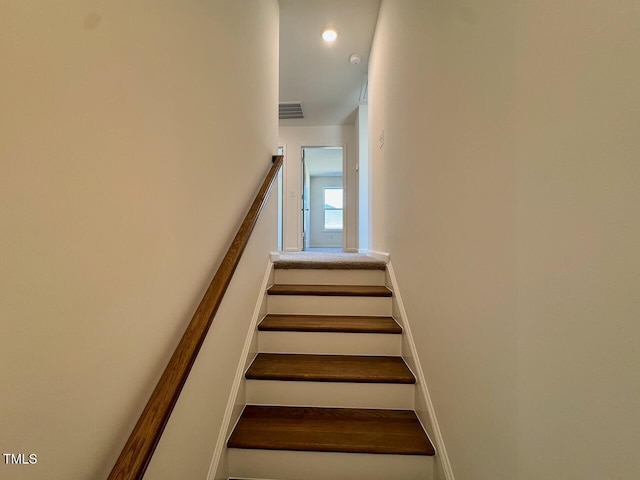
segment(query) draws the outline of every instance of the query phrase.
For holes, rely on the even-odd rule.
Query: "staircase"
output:
[[[246,372],[246,406],[227,443],[228,470],[234,478],[283,480],[432,479],[434,449],[414,411],[415,397],[415,377],[402,358],[402,329],[391,316],[393,292],[385,286],[385,264],[377,261],[338,263],[299,260],[292,262],[275,262],[274,284],[268,289],[267,314],[258,327],[258,354]]]

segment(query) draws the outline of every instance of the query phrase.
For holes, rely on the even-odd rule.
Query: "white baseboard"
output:
[[[416,393],[421,399],[416,398],[416,413],[423,424],[431,426],[428,430],[433,436],[434,443],[445,480],[455,480],[450,461],[444,443],[433,404],[419,358],[402,298],[400,292],[393,267],[390,260],[387,264],[388,279],[393,293],[393,316],[403,328],[403,333],[406,339],[406,344],[403,344],[403,349],[408,348],[408,352],[403,350],[403,356],[417,378]],[[419,403],[423,403],[426,410],[426,419],[424,410],[421,415]]]
[[[226,408],[220,428],[218,437],[211,461],[207,480],[213,480],[223,474],[227,478],[226,472],[220,473],[222,455],[226,447],[226,442],[231,430],[237,421],[245,404],[244,391],[241,387],[244,380],[244,373],[248,362],[254,357],[256,352],[252,352],[252,344],[255,350],[257,344],[256,337],[258,320],[266,313],[266,290],[272,281],[273,271],[273,263],[269,261],[266,269],[252,316],[245,341],[238,363],[233,383],[230,391]],[[240,399],[239,391],[243,392]]]
[[[386,252],[380,252],[372,250],[364,249],[359,249],[358,252],[362,254],[368,255],[377,259],[386,262],[384,263],[389,263],[390,261],[390,254]]]

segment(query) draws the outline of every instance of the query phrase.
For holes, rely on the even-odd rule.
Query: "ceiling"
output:
[[[369,55],[381,0],[279,0],[280,10],[280,83],[279,92],[280,102],[302,101],[305,119],[280,120],[280,126],[352,125],[355,121],[355,113],[365,86]],[[333,44],[326,44],[321,37],[322,30],[329,25],[338,29],[339,36]],[[348,58],[354,53],[361,54],[361,63],[352,66]]]

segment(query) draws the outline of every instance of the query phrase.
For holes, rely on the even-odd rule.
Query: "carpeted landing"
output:
[[[278,260],[274,260],[274,265],[276,269],[331,269],[352,270],[365,269],[369,270],[374,269],[383,270],[387,267],[385,262],[367,255],[355,253],[333,252],[280,252]]]

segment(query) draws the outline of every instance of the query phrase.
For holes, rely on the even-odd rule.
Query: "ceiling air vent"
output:
[[[300,119],[304,118],[302,107],[302,102],[280,102],[279,105],[279,119]]]

